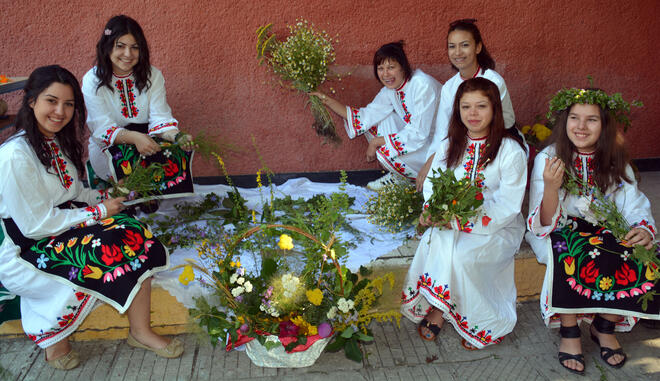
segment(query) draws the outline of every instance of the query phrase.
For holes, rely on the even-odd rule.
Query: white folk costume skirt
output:
[[[419,171],[426,161],[426,146],[422,149],[409,153],[393,157],[383,145],[381,148],[376,151],[376,156],[381,165],[390,172],[404,177],[409,180],[414,181]],[[346,132],[351,139],[363,133],[369,142],[376,136],[387,136],[391,134],[397,133],[405,127],[406,123],[394,112],[392,112],[376,126],[366,129],[354,129],[351,123],[345,123]]]
[[[593,225],[578,217],[569,217],[568,223],[563,229],[552,232],[546,241],[548,260],[540,302],[543,320],[550,328],[560,327],[559,313],[578,314],[578,322],[583,320],[590,324],[595,313],[608,313],[624,316],[616,325],[616,331],[630,331],[639,318],[660,319],[660,301],[657,297],[650,299],[645,304],[640,301],[650,292],[660,293],[660,283],[654,283],[655,277],[648,265],[639,264],[629,258],[633,249],[622,245],[610,232],[601,226]]]
[[[442,311],[445,319],[451,323],[459,334],[475,347],[480,348],[500,342],[504,336],[512,331],[517,320],[516,309],[516,289],[514,281],[514,256],[521,243],[523,232],[521,221],[518,227],[503,228],[490,235],[484,235],[434,228],[430,228],[423,234],[409,270],[402,293],[401,313],[416,324],[423,319],[433,306]]]
[[[142,282],[157,272],[165,270],[169,265],[169,256],[165,247],[152,235],[147,226],[127,215],[119,214],[102,220],[98,225],[69,229],[60,235],[35,241],[23,236],[11,219],[3,219],[3,227],[7,233],[1,249],[20,250],[20,254],[1,264],[2,284],[11,293],[20,296],[21,315],[23,328],[27,335],[42,348],[50,346],[74,332],[94,306],[97,298],[124,313],[141,287]]]

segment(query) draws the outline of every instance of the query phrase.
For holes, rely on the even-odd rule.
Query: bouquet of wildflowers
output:
[[[344,349],[347,357],[356,361],[361,361],[362,355],[358,342],[374,340],[367,327],[372,319],[385,320],[399,319],[397,311],[384,313],[374,312],[373,306],[383,291],[384,282],[389,282],[391,288],[394,280],[392,273],[370,281],[365,270],[361,268],[360,277],[340,264],[340,257],[333,246],[341,247],[341,243],[333,234],[328,242],[323,242],[301,229],[285,225],[271,224],[256,226],[216,245],[204,240],[198,249],[202,262],[213,264],[214,268],[191,262],[184,270],[187,278],[193,277],[196,269],[219,298],[219,305],[212,304],[204,297],[196,299],[196,308],[189,311],[191,316],[206,328],[213,344],[228,340],[228,349],[256,339],[268,350],[281,345],[288,352],[303,350],[318,340],[335,336],[335,340],[326,348],[331,351]],[[294,251],[303,244],[295,242],[293,236],[308,240],[322,249],[323,254],[303,266],[299,266],[300,255]],[[241,265],[239,257],[247,249],[260,252],[260,264],[256,270],[249,271]]]
[[[366,205],[366,210],[368,221],[374,224],[379,225],[389,232],[393,233],[401,231],[414,224],[422,210],[422,206],[424,201],[421,193],[417,192],[413,185],[405,183],[398,183],[389,187],[385,187],[378,191],[376,195],[369,198]]]
[[[259,63],[266,62],[270,68],[280,79],[280,85],[305,93],[315,91],[326,80],[328,67],[336,59],[331,39],[325,31],[320,32],[314,29],[314,25],[309,23],[305,20],[298,20],[296,24],[288,26],[290,34],[284,41],[278,41],[270,31],[272,24],[257,28],[257,42],[256,46]],[[328,111],[318,97],[309,94],[309,104],[315,121],[313,126],[318,135],[337,144],[340,140],[336,133],[334,123]]]
[[[614,236],[620,241],[625,243],[624,237],[631,229],[631,225],[622,214],[617,207],[611,194],[605,195],[598,186],[592,186],[572,172],[573,171],[565,171],[563,186],[568,193],[582,197],[588,200],[588,209],[582,211],[587,221],[591,223],[600,225],[611,231]],[[654,286],[660,277],[660,249],[655,242],[650,250],[640,245],[633,246],[633,252],[630,258],[641,266],[647,266],[647,277],[653,280]],[[656,292],[652,291],[644,294],[640,298],[643,310],[647,309],[648,301],[652,300]]]
[[[536,123],[531,126],[529,125],[522,126],[521,130],[527,143],[534,146],[539,146],[552,134],[552,130],[543,124],[539,123]]]
[[[444,171],[440,169],[434,169],[430,178],[432,185],[433,193],[425,205],[424,216],[431,216],[431,222],[437,226],[450,226],[453,221],[457,221],[462,228],[469,229],[466,226],[470,220],[479,215],[483,200],[482,188],[476,185],[483,182],[483,175],[480,174],[474,181],[467,178],[456,179],[453,169],[449,168]],[[483,221],[485,226],[491,220],[485,215]]]

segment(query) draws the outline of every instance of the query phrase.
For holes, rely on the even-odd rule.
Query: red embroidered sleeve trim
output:
[[[153,133],[168,127],[177,127],[178,125],[178,123],[174,122],[168,122],[170,123],[166,123],[160,124],[155,126],[149,130],[149,133]]]
[[[105,145],[104,149],[112,145],[112,138],[113,136],[120,127],[116,126],[112,126],[106,130],[106,132],[101,135],[101,139],[104,145]]]

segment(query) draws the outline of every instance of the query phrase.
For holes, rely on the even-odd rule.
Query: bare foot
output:
[[[54,360],[67,354],[72,350],[70,343],[68,339],[64,339],[46,348],[45,347],[46,356],[46,360]]]
[[[562,338],[559,347],[559,352],[564,352],[570,354],[582,354],[581,342],[580,338]],[[576,371],[581,372],[584,370],[584,365],[573,359],[569,359],[562,362],[565,366]]]

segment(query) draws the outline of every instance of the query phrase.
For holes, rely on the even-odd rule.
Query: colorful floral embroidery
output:
[[[587,222],[575,217],[570,217],[572,222],[553,234],[552,248],[556,259],[556,264],[560,266],[565,274],[564,278],[572,290],[579,295],[589,299],[601,301],[613,301],[646,293],[653,288],[653,284],[646,279],[643,274],[644,267],[627,261],[628,253],[624,246],[608,231],[602,228],[596,228],[590,232],[584,228],[592,225]],[[619,263],[614,262],[614,269],[612,259],[617,257],[610,254],[621,254]],[[599,255],[606,252],[610,255]]]
[[[457,328],[473,339],[484,345],[500,343],[502,338],[493,339],[490,329],[480,329],[479,326],[470,324],[467,317],[456,312],[456,304],[452,301],[450,287],[446,284],[442,285],[437,283],[430,277],[428,273],[420,274],[415,290],[411,287],[408,288],[408,296],[402,291],[402,304],[411,304],[420,294],[420,290],[424,289],[428,292],[429,296],[436,300],[447,308],[446,316],[452,318],[456,323]],[[416,316],[423,317],[424,315],[422,311],[415,311],[414,308],[408,310]]]
[[[593,155],[586,155],[578,154],[575,158],[573,165],[575,173],[585,181],[591,186],[595,186],[594,174],[593,163]],[[580,195],[582,195],[582,191],[580,189]]]
[[[407,153],[407,151],[404,146],[405,146],[403,142],[400,141],[400,139],[396,133],[395,133],[388,135],[389,141],[391,146],[397,151],[399,155],[402,155]]]
[[[359,135],[364,128],[363,124],[361,123],[360,118],[359,109],[351,107],[350,106],[351,114],[351,125],[355,132],[355,135]]]
[[[398,96],[402,106],[404,113],[403,119],[405,123],[410,124],[411,120],[411,115],[409,112],[405,103],[405,93],[402,91],[397,91]]]
[[[28,334],[28,337],[37,344],[49,339],[70,328],[78,319],[81,313],[90,300],[90,296],[82,292],[75,292],[78,305],[68,305],[66,308],[72,312],[61,316],[57,318],[57,325],[53,327],[45,332],[43,330],[36,334]]]
[[[167,122],[169,123],[164,123],[157,125],[152,128],[149,129],[149,134],[154,133],[168,127],[176,127],[179,125],[175,122]]]
[[[124,80],[118,79],[115,83],[115,87],[117,88],[120,99],[122,106],[121,112],[124,118],[133,118],[137,117],[139,113],[139,109],[135,106],[134,83],[132,79],[128,78]]]
[[[654,226],[650,224],[649,223],[648,221],[644,220],[641,221],[632,225],[632,228],[639,227],[643,227],[647,228],[655,237],[656,231],[656,230]]]
[[[49,145],[51,149],[52,155],[51,161],[51,165],[58,175],[63,186],[68,190],[73,183],[73,178],[70,176],[66,165],[67,163],[64,159],[60,149],[58,145],[54,141],[50,141]]]
[[[466,152],[467,154],[464,160],[463,166],[466,173],[465,177],[471,180],[475,180],[476,178],[475,184],[482,189],[484,185],[483,176],[479,176],[483,168],[483,163],[479,163],[475,169],[475,162],[480,162],[486,147],[486,144],[473,142],[467,147]]]
[[[118,126],[112,126],[106,130],[101,136],[102,141],[106,148],[112,145],[112,137],[119,128]]]

